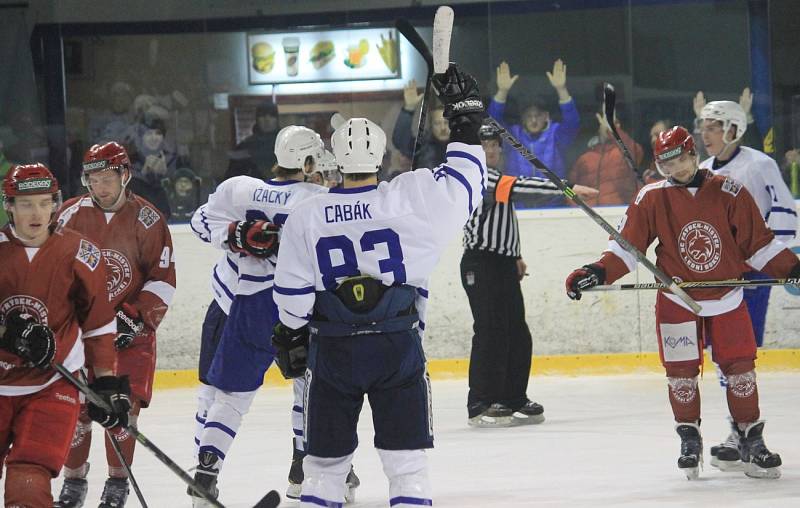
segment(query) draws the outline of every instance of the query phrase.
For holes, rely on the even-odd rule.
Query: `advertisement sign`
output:
[[[393,28],[370,28],[366,29],[345,29],[324,31],[248,34],[247,39],[248,73],[250,84],[264,84],[385,79],[400,78],[400,57],[397,31]]]

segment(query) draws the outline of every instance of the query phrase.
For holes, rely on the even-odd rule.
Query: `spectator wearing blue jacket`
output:
[[[547,105],[541,101],[535,101],[523,111],[520,124],[509,125],[504,119],[506,102],[509,91],[519,76],[511,75],[508,63],[503,61],[497,69],[497,91],[488,108],[488,113],[506,128],[550,169],[564,180],[568,169],[564,159],[564,152],[575,139],[579,131],[580,117],[575,104],[566,87],[566,66],[560,58],[554,64],[552,72],[546,72],[547,77],[558,95],[562,121],[558,122],[551,121]],[[543,176],[527,161],[507,144],[504,146],[506,166],[505,174],[513,176]]]

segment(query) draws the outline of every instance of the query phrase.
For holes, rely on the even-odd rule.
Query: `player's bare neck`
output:
[[[365,179],[353,180],[345,176],[342,184],[343,188],[354,188],[368,186],[377,185],[378,182],[377,175]]]
[[[292,181],[304,181],[304,177],[302,173],[298,171],[298,173],[290,175],[284,176],[278,176],[273,179],[275,181],[281,182]]]

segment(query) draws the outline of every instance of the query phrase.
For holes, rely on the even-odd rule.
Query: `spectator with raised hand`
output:
[[[637,174],[628,165],[621,151],[612,137],[609,126],[604,116],[600,113],[596,113],[596,118],[598,122],[598,131],[587,151],[580,156],[570,172],[570,182],[599,189],[599,193],[596,197],[584,200],[591,206],[602,205],[619,205],[629,203],[638,189]],[[643,149],[622,128],[621,122],[615,117],[614,121],[617,129],[624,143],[630,150],[637,168],[641,165],[643,158]]]
[[[433,168],[445,159],[446,148],[450,138],[450,131],[447,119],[443,115],[444,109],[438,102],[430,107],[427,117],[430,125],[426,128],[423,134],[424,138],[419,152],[415,157],[416,161],[412,160],[414,146],[418,134],[415,130],[416,126],[413,121],[415,117],[415,113],[424,96],[418,92],[416,80],[410,80],[403,89],[404,105],[398,115],[392,135],[392,142],[401,154],[411,161],[411,166],[401,169],[404,171],[409,170],[412,166]]]
[[[505,108],[509,92],[519,77],[511,74],[508,63],[504,61],[496,69],[497,91],[488,108],[488,113],[510,131],[525,147],[536,155],[545,165],[562,178],[566,177],[567,169],[564,159],[563,152],[574,140],[578,133],[580,122],[580,118],[574,100],[570,95],[566,85],[567,79],[567,65],[559,58],[554,63],[552,71],[546,73],[548,80],[557,93],[562,122],[552,121],[546,101],[539,99],[533,101],[523,112],[520,124],[509,125],[505,120]],[[508,146],[504,146],[506,173],[515,176],[541,176],[526,159]]]

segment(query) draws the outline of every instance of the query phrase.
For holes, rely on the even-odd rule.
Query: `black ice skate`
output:
[[[219,471],[217,466],[218,458],[215,454],[206,451],[199,454],[199,464],[196,469],[195,473],[194,480],[199,486],[203,488],[216,500],[219,495],[219,491],[216,485]],[[187,494],[192,497],[192,504],[193,508],[212,508],[213,506],[204,498],[198,494],[190,487],[187,487]]]
[[[513,420],[513,411],[508,407],[499,403],[493,403],[487,408],[475,416],[468,419],[468,425],[481,428],[508,427],[514,425]]]
[[[699,470],[702,466],[702,440],[699,429],[699,423],[680,423],[676,425],[676,431],[681,439],[681,449],[678,464],[679,469],[686,474],[688,480],[696,480],[699,476]]]
[[[360,485],[360,480],[356,474],[355,474],[353,466],[351,464],[351,468],[346,478],[345,503],[351,503],[355,502],[355,498],[356,496],[355,491]]]
[[[759,421],[747,425],[744,431],[738,430],[740,438],[739,443],[739,449],[745,473],[748,477],[775,479],[780,478],[782,461],[779,454],[770,452],[766,446],[763,437],[763,433],[764,421]]]
[[[88,490],[88,483],[86,479],[72,478],[68,478],[64,480],[61,492],[58,499],[54,504],[54,508],[81,508],[84,504]]]
[[[303,465],[303,460],[306,454],[303,452],[294,448],[290,470],[288,476],[289,485],[286,492],[286,497],[292,499],[300,499],[302,487],[302,483],[304,479]]]
[[[102,493],[100,503],[97,508],[124,508],[129,492],[128,478],[108,478],[105,483],[104,489]]]
[[[731,432],[724,442],[716,446],[712,446],[710,450],[711,456],[710,464],[724,472],[739,472],[745,469],[740,459],[739,446],[739,434],[735,423],[730,418]]]
[[[545,418],[543,412],[543,406],[535,402],[528,400],[524,405],[514,411],[512,415],[512,425],[521,425],[538,424],[544,422]]]

